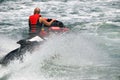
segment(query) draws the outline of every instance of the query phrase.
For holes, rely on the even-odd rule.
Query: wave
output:
[[[16,2],[16,1],[21,2],[21,1],[28,2],[33,0],[0,0],[0,3],[11,1]]]
[[[16,0],[0,0],[0,3],[8,1],[18,1]]]

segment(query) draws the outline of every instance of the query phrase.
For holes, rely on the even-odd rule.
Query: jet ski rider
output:
[[[42,26],[43,24],[47,26],[50,26],[54,20],[53,18],[49,23],[45,18],[43,18],[40,14],[40,7],[39,9],[38,7],[34,9],[34,14],[30,16],[29,17],[29,33],[30,37],[32,37],[37,36],[35,35],[41,36],[40,33],[40,32],[42,28]]]

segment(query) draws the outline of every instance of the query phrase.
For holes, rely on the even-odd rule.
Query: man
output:
[[[47,26],[50,26],[54,20],[53,19],[49,22],[44,18],[40,15],[40,8],[35,8],[34,10],[34,14],[29,17],[29,31],[30,37],[32,37],[37,36],[35,35],[41,36],[40,33],[40,32],[42,28],[42,26],[43,24]]]

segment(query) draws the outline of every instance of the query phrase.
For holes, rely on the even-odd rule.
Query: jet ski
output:
[[[63,22],[56,20],[50,25],[52,26],[49,26],[49,28],[45,25],[43,25],[43,26],[40,33],[41,37],[45,37],[50,35],[51,31],[53,33],[63,33],[69,31],[69,28],[66,27],[63,23]],[[53,19],[47,19],[48,22],[52,20]]]
[[[23,59],[23,55],[27,52],[33,53],[31,52],[34,51],[35,47],[38,46],[44,42],[44,39],[40,38],[42,37],[36,36],[30,39],[23,39],[17,42],[17,44],[20,44],[20,47],[15,49],[16,50],[14,50],[10,52],[1,59],[0,64],[5,65],[9,64],[10,62],[11,61],[17,59],[22,60]]]
[[[49,28],[44,25],[44,29],[45,30],[41,31],[40,35],[41,33],[42,37],[38,36],[35,36],[31,38],[32,37],[25,39],[23,39],[17,42],[17,44],[20,44],[20,47],[19,47],[14,50],[10,52],[6,55],[0,60],[0,64],[5,65],[9,64],[11,61],[17,59],[18,60],[22,60],[25,53],[28,52],[32,53],[32,51],[34,51],[36,47],[44,43],[46,40],[47,39],[43,38],[47,36],[50,35],[50,31],[51,32],[55,33],[53,32],[61,33],[62,31],[62,33],[70,30],[66,27],[64,25],[62,22],[56,20],[56,21],[53,22]],[[50,20],[52,19],[47,19]]]

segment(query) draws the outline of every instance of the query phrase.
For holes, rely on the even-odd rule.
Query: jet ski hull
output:
[[[21,60],[22,62],[23,57],[26,52],[28,52],[32,53],[33,50],[34,52],[35,47],[40,45],[41,43],[42,45],[42,41],[38,42],[39,41],[32,41],[34,38],[30,39],[29,41],[27,40],[21,40],[16,43],[20,44],[20,47],[15,49],[14,50],[10,52],[6,55],[0,60],[0,64],[5,65],[9,64],[10,62],[11,61],[17,59],[17,60]]]

